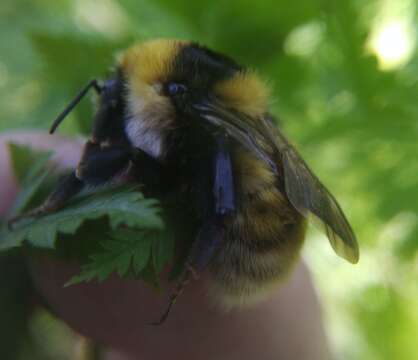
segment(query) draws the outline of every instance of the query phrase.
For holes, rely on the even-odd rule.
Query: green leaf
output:
[[[46,164],[51,156],[51,152],[35,151],[29,147],[9,142],[8,147],[13,167],[18,183],[20,184],[21,190],[18,194],[12,207],[8,214],[9,217],[16,215],[23,211],[30,203],[45,181],[49,174],[45,169]],[[5,223],[0,224],[0,250],[8,250],[12,248],[20,246],[24,239],[24,233],[21,231],[9,231]]]
[[[96,245],[87,254],[91,261],[82,268],[81,274],[70,280],[69,284],[96,279],[103,281],[115,272],[122,278],[132,274],[154,285],[157,284],[157,275],[172,258],[174,251],[174,239],[165,228],[159,214],[158,201],[146,198],[134,187],[105,188],[100,191],[94,190],[87,191],[69,202],[66,207],[56,212],[34,219],[23,219],[12,232],[4,224],[0,224],[0,252],[21,246],[25,240],[35,248],[55,249],[60,254],[77,242],[70,237],[86,236],[82,229],[86,229],[85,223],[94,226],[94,239],[99,239],[100,246]],[[34,152],[29,148],[11,144],[10,150],[13,163],[22,188],[14,205],[13,215],[20,213],[43,188],[50,173],[44,170],[51,154],[43,152]],[[61,236],[60,246],[56,247],[59,233]],[[86,258],[80,254],[80,259]],[[83,252],[80,248],[78,252]]]
[[[21,246],[22,242],[23,242],[24,238],[21,233],[22,232],[15,231],[11,231],[7,228],[7,224],[3,221],[0,228],[0,251],[10,250],[17,247]]]
[[[110,234],[106,240],[102,242],[102,251],[94,254],[90,257],[91,262],[81,267],[81,273],[70,279],[66,286],[96,279],[101,282],[108,278],[111,274],[116,273],[121,277],[127,277],[131,271],[136,276],[140,276],[142,271],[146,270],[150,261],[151,247],[154,242],[166,241],[167,233],[162,231],[139,231],[124,229],[117,232],[115,231]],[[155,283],[155,275],[150,282]],[[172,260],[167,257],[167,261]]]
[[[120,189],[107,189],[103,191],[92,194],[86,194],[77,198],[69,203],[65,208],[60,211],[32,220],[24,220],[22,225],[12,231],[4,229],[0,233],[0,251],[20,246],[25,239],[33,246],[41,248],[54,248],[58,233],[70,234],[74,234],[84,221],[98,218],[106,216],[110,219],[110,225],[112,229],[116,229],[123,224],[131,227],[145,229],[163,229],[163,223],[159,216],[159,209],[155,200],[148,199],[144,199],[142,194],[131,189],[122,188]]]

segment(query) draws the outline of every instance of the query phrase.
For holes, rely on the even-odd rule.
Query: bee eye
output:
[[[187,88],[184,84],[178,83],[174,83],[174,82],[172,83],[168,83],[167,86],[167,91],[168,95],[178,95],[187,92]]]

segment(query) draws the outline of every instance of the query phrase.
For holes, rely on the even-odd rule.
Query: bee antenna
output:
[[[189,283],[190,279],[190,275],[194,274],[193,273],[189,268],[186,268],[181,277],[178,283],[174,292],[170,297],[168,305],[165,311],[162,315],[159,320],[155,322],[149,323],[149,325],[153,325],[155,326],[162,325],[166,320],[172,308],[175,304],[177,300],[178,297],[183,293],[185,286]]]
[[[102,88],[98,83],[96,79],[94,79],[89,82],[79,93],[62,112],[54,121],[49,131],[50,134],[53,134],[57,128],[60,124],[65,118],[74,108],[86,94],[91,88],[94,88],[98,94],[100,94],[102,90]]]

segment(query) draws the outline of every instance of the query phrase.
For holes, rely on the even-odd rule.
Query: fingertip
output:
[[[0,216],[4,216],[7,212],[7,211],[11,206],[18,190],[17,182],[13,172],[11,162],[10,155],[8,150],[7,143],[2,136],[0,139],[0,202]]]

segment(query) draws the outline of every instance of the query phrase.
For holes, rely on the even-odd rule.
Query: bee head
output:
[[[135,45],[123,53],[119,60],[118,67],[125,81],[125,132],[131,143],[155,157],[162,157],[166,148],[165,143],[168,136],[175,130],[186,127],[204,125],[209,122],[199,115],[209,104],[242,113],[254,119],[265,114],[267,105],[268,91],[266,86],[254,73],[243,68],[227,57],[194,43],[182,41],[161,39]]]
[[[91,142],[106,146],[127,142],[154,157],[161,159],[168,150],[167,139],[176,132],[182,129],[193,129],[190,133],[197,143],[207,135],[204,131],[228,134],[248,147],[254,147],[254,142],[248,134],[257,130],[257,119],[264,116],[267,112],[268,88],[254,73],[242,67],[226,56],[194,43],[176,40],[160,39],[137,44],[122,53],[118,61],[115,74],[101,84],[94,80],[90,81],[55,120],[49,132],[54,132],[61,122],[86,94],[92,87],[99,95],[99,105],[93,123]],[[200,136],[195,136],[197,128]]]

